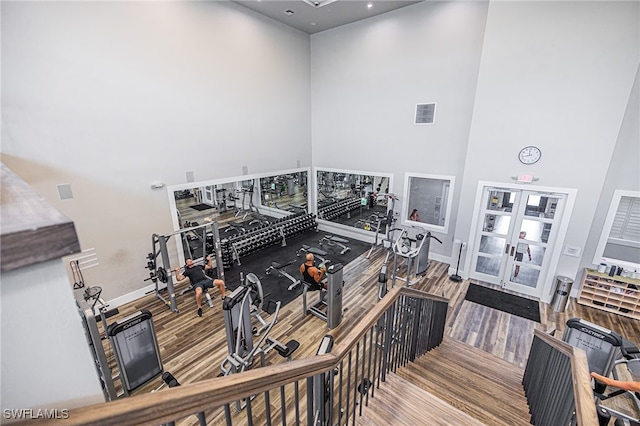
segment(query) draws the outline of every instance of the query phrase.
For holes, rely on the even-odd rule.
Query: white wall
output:
[[[585,251],[580,264],[581,268],[593,268],[595,252],[610,205],[615,190],[640,191],[640,66],[636,72],[634,84],[628,103],[627,109],[619,132],[618,139],[607,174],[591,228],[585,247]]]
[[[53,408],[70,409],[103,402],[104,398],[76,306],[63,263],[58,259],[1,274],[0,322],[1,332],[1,375],[0,398],[2,417],[6,414],[4,410]]]
[[[313,161],[315,166],[357,170],[377,171],[394,174],[394,193],[403,195],[404,172],[452,175],[461,178],[464,171],[466,150],[471,120],[488,2],[425,2],[343,27],[313,35],[311,41]],[[414,125],[416,103],[437,102],[435,125]],[[449,236],[438,235],[444,244],[431,244],[431,254],[450,256],[454,228],[450,227]],[[460,189],[455,187],[452,195],[456,201],[459,196]],[[456,202],[450,215],[455,218],[458,213]]]
[[[140,289],[149,272],[144,269],[146,255],[151,249],[151,234],[172,231],[166,190],[150,190],[150,183],[159,179],[169,185],[186,182],[186,171],[193,171],[197,181],[241,174],[244,165],[250,174],[311,165],[309,36],[228,2],[2,2],[2,161],[75,222],[82,248],[95,247],[100,266],[86,271],[86,283],[103,287],[106,300]],[[57,184],[71,184],[74,199],[61,201],[57,192]]]
[[[464,240],[470,236],[474,197],[479,180],[512,182],[511,177],[521,173],[529,173],[541,179],[535,184],[550,187],[575,188],[578,192],[574,210],[564,243],[584,250],[596,208],[615,147],[640,58],[640,42],[638,21],[640,2],[492,2],[489,8],[477,89],[460,202],[455,235]],[[536,145],[542,149],[542,159],[533,166],[519,165],[516,153],[526,145]],[[580,259],[562,255],[554,274],[577,277]],[[552,275],[547,285],[547,294],[551,291]]]

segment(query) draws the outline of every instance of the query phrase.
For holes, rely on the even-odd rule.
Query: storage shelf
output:
[[[636,279],[618,276],[610,276],[591,269],[585,269],[583,279],[581,291],[578,299],[578,303],[613,313],[636,319],[640,319],[640,279]]]

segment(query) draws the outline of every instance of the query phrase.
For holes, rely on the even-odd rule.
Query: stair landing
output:
[[[530,425],[530,415],[522,385],[523,369],[484,351],[454,340],[445,338],[441,345],[418,359],[397,371],[397,375],[409,382],[482,423],[493,426],[507,426]]]

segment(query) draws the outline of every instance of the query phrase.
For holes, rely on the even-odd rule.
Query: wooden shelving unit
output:
[[[606,311],[636,319],[640,319],[640,279],[636,279],[619,276],[610,276],[592,269],[585,269],[583,277],[582,287],[578,299],[578,303]]]

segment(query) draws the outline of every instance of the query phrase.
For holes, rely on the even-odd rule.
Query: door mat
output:
[[[540,322],[539,301],[528,299],[501,291],[470,283],[465,298],[465,300],[479,304],[530,320]]]
[[[198,205],[189,206],[193,209],[200,211],[211,209],[215,208],[214,207],[210,205],[204,204],[196,204]]]

